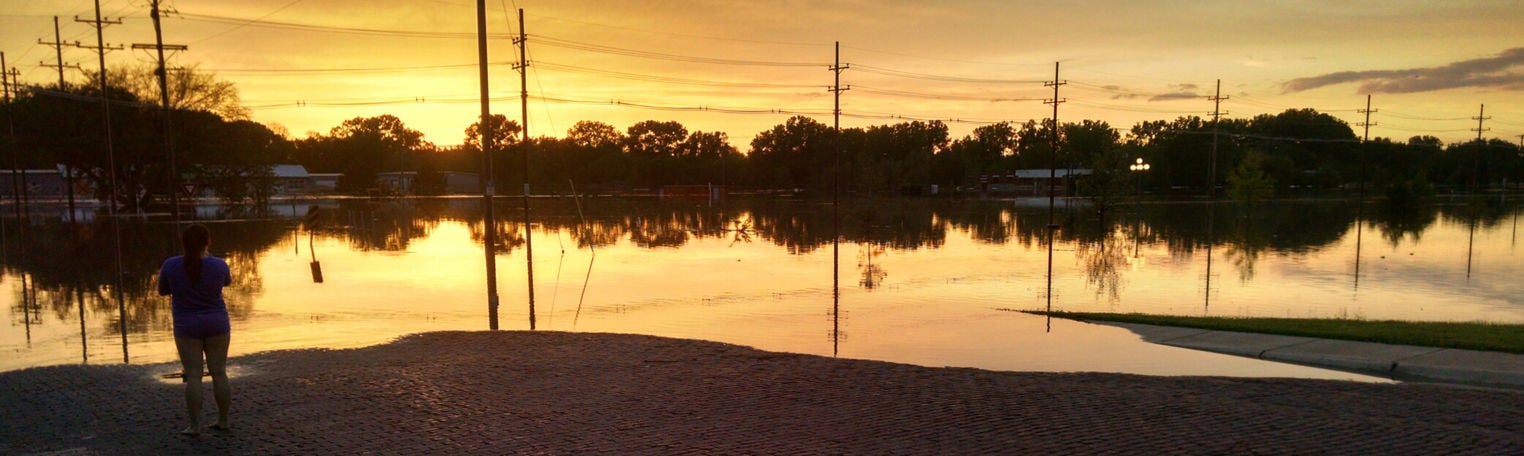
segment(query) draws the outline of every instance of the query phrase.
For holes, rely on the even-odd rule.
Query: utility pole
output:
[[[492,157],[494,137],[494,127],[490,110],[486,17],[486,9],[485,0],[477,0],[478,66],[480,93],[480,146],[482,150],[482,182],[484,214],[484,243],[489,324],[489,328],[494,331],[499,329],[498,311],[499,297],[497,291],[495,258],[496,232],[494,217],[493,198],[495,191],[493,177]]]
[[[1357,110],[1358,113],[1364,114],[1364,121],[1356,125],[1364,128],[1362,138],[1362,142],[1368,142],[1369,138],[1369,127],[1377,125],[1378,124],[1370,122],[1370,114],[1377,112],[1379,111],[1371,109],[1371,95],[1367,95],[1367,101],[1365,109]]]
[[[1356,124],[1363,127],[1362,139],[1360,149],[1361,179],[1359,192],[1363,204],[1365,194],[1365,190],[1368,179],[1367,152],[1369,137],[1369,130],[1371,126],[1378,125],[1370,121],[1370,115],[1378,111],[1371,108],[1371,101],[1372,97],[1368,94],[1365,108],[1356,111],[1364,115],[1364,121]]]
[[[37,44],[51,46],[55,48],[56,64],[50,64],[43,62],[39,62],[39,66],[43,67],[56,68],[58,75],[58,89],[62,91],[66,88],[65,74],[64,70],[68,68],[81,69],[79,65],[75,64],[65,65],[62,58],[62,46],[70,44],[62,42],[59,32],[58,16],[53,17],[55,36],[54,42],[45,42],[39,39]],[[78,46],[78,42],[74,42],[72,46]]]
[[[1051,104],[1053,108],[1050,135],[1050,169],[1048,222],[1046,229],[1048,250],[1046,298],[1048,312],[1052,311],[1052,293],[1053,255],[1055,234],[1059,227],[1055,222],[1056,163],[1060,142],[1058,112],[1058,106],[1067,100],[1059,98],[1059,87],[1068,83],[1059,79],[1059,68],[1060,62],[1055,62],[1054,80],[1043,85],[1053,87],[1053,98],[1043,102],[1047,104]]]
[[[4,101],[8,104],[10,100],[10,87],[9,74],[6,66],[4,52],[0,50],[0,88],[4,88],[0,92],[3,92]]]
[[[14,192],[13,197],[16,204],[16,211],[18,220],[24,220],[30,210],[26,208],[29,201],[26,173],[20,162],[20,148],[13,150],[12,161],[12,179]],[[9,137],[14,138],[15,134],[13,112],[11,103],[12,93],[20,91],[15,87],[19,85],[19,72],[13,68],[8,69],[4,53],[0,51],[0,83],[3,83],[3,88]]]
[[[165,64],[164,52],[166,48],[177,51],[183,51],[189,48],[184,45],[164,45],[162,34],[160,0],[151,0],[151,18],[153,22],[156,40],[155,44],[132,44],[133,49],[155,49],[157,54],[157,64],[156,71],[160,92],[161,110],[164,147],[169,166],[169,190],[172,207],[172,212],[176,228],[180,223],[180,207],[178,196],[180,189],[172,132],[171,110],[167,84],[167,68]]]
[[[1483,127],[1483,122],[1492,118],[1489,116],[1485,116],[1485,104],[1481,104],[1479,110],[1479,115],[1472,118],[1478,121],[1478,127],[1472,130],[1477,132],[1477,149],[1474,156],[1472,179],[1473,192],[1478,191],[1480,184],[1479,178],[1480,158],[1486,145],[1482,138],[1483,132],[1491,130]]]
[[[1221,96],[1220,87],[1220,78],[1216,82],[1216,91],[1214,96],[1207,99],[1214,102],[1212,142],[1211,155],[1209,161],[1209,178],[1207,184],[1207,196],[1208,200],[1214,199],[1215,185],[1215,174],[1217,167],[1217,162],[1219,123],[1221,113],[1220,108],[1220,102],[1231,98]]]
[[[6,111],[6,119],[8,127],[8,139],[14,139],[15,134],[11,98],[11,81],[4,52],[0,50],[0,88],[3,95]],[[11,171],[12,175],[13,199],[18,220],[23,218],[22,209],[24,205],[21,197],[24,187],[22,173],[20,169],[19,149],[13,148],[11,158],[12,164]]]
[[[1477,136],[1476,140],[1479,142],[1482,141],[1482,136],[1483,132],[1491,130],[1489,129],[1483,128],[1483,122],[1492,118],[1484,115],[1485,110],[1485,106],[1483,103],[1480,107],[1478,116],[1471,118],[1474,120],[1478,120],[1478,127],[1470,130],[1477,132]]]
[[[1358,283],[1360,276],[1361,256],[1363,240],[1363,207],[1365,202],[1368,177],[1368,167],[1367,162],[1369,134],[1369,128],[1375,124],[1370,121],[1370,114],[1377,111],[1371,108],[1371,95],[1368,94],[1365,108],[1356,112],[1364,114],[1364,121],[1356,125],[1363,127],[1363,133],[1359,151],[1361,175],[1359,191],[1359,203],[1357,207],[1357,235],[1356,254],[1354,266],[1354,286],[1358,291]]]
[[[527,69],[529,65],[527,58],[527,40],[525,32],[522,7],[518,10],[519,36],[513,41],[519,47],[519,63],[513,67],[520,71],[521,81],[521,144],[523,151],[523,172],[524,176],[523,191],[524,230],[529,313],[530,330],[536,329],[535,299],[534,292],[532,241],[532,227],[530,215],[530,169],[529,165],[530,139],[528,128],[527,85]]]
[[[108,25],[121,24],[120,20],[111,21],[102,19],[100,12],[100,0],[95,0],[95,20],[85,20],[75,17],[75,22],[90,23],[97,31],[97,44],[92,48],[97,51],[100,71],[98,76],[101,102],[103,111],[105,142],[107,148],[111,190],[108,205],[108,214],[112,220],[115,245],[116,277],[115,283],[121,324],[121,338],[123,346],[123,363],[128,363],[126,326],[127,322],[124,293],[122,281],[123,263],[121,248],[120,221],[116,213],[116,206],[119,202],[117,172],[115,165],[110,103],[105,60],[105,52],[112,50],[121,50],[122,46],[108,47],[103,41],[103,29]],[[79,46],[83,48],[91,48],[87,46]]]
[[[839,285],[839,247],[840,241],[839,218],[839,184],[841,145],[842,137],[839,122],[841,113],[840,104],[841,93],[850,89],[850,87],[842,87],[840,81],[841,72],[851,65],[842,65],[840,61],[840,46],[838,40],[835,44],[835,56],[834,63],[829,69],[833,74],[834,79],[833,84],[828,90],[833,93],[833,131],[835,135],[832,174],[832,186],[833,260],[833,325],[832,332],[833,356],[837,355],[839,350],[840,329],[839,320],[839,300],[840,296]]]
[[[83,69],[79,64],[72,64],[64,65],[62,57],[62,47],[68,43],[62,42],[59,30],[59,18],[54,15],[53,20],[55,38],[53,42],[45,42],[39,39],[37,44],[53,46],[55,50],[56,64],[48,64],[44,62],[39,62],[39,66],[56,68],[58,75],[58,90],[63,91],[67,89],[65,74],[65,69]],[[66,191],[69,215],[70,223],[76,222],[75,215],[76,209],[74,187],[75,179],[72,166],[66,165],[64,169]],[[72,45],[76,47],[80,44],[76,41]]]

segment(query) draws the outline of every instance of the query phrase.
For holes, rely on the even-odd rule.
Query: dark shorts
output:
[[[230,333],[230,324],[228,315],[224,313],[201,313],[197,314],[174,315],[174,336],[199,339],[203,339]]]

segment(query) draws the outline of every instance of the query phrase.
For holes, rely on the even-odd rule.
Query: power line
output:
[[[941,94],[876,88],[867,86],[857,85],[856,88],[864,92],[892,96],[941,100],[968,101],[981,101],[994,103],[1003,102],[1014,102],[1041,101],[1045,98],[1015,97],[998,97],[946,94]]]
[[[859,64],[856,69],[868,73],[905,78],[951,82],[983,83],[1000,84],[1032,84],[1044,81],[1039,80],[978,78],[930,74],[904,71]]]
[[[659,35],[672,36],[684,38],[695,38],[722,41],[763,44],[772,44],[796,46],[824,46],[823,44],[814,42],[800,42],[788,41],[743,39],[679,33],[641,29],[566,18],[562,17],[525,13],[529,16],[576,24],[612,29]]]
[[[304,0],[293,0],[288,3],[280,7],[275,9],[268,13],[252,20],[246,21],[242,24],[238,24],[232,27],[194,41],[193,40],[192,45],[210,40],[240,29],[256,21],[262,20],[280,12]]]
[[[372,36],[442,39],[475,39],[477,34],[468,32],[447,32],[383,29],[320,25],[266,20],[262,19],[245,19],[222,16],[182,12],[177,16],[190,21],[235,25],[239,27],[247,26],[326,33],[337,33]],[[510,34],[489,34],[488,37],[495,39],[511,38]]]
[[[1081,106],[1110,110],[1119,111],[1143,113],[1170,114],[1178,114],[1182,115],[1189,114],[1197,114],[1199,111],[1189,110],[1137,107],[1097,102],[1079,99],[1069,101]]]
[[[468,69],[475,68],[477,64],[443,64],[437,65],[401,66],[387,67],[353,67],[331,68],[206,68],[206,70],[226,74],[274,75],[307,76],[325,74],[369,74],[392,73],[447,69]],[[505,66],[513,64],[507,61],[488,63],[497,66]]]
[[[546,68],[559,71],[574,73],[597,75],[622,79],[673,84],[749,88],[786,88],[801,89],[819,87],[815,85],[767,83],[754,82],[703,80],[623,72],[568,65],[541,61],[536,61],[537,64]]]
[[[749,66],[800,67],[822,67],[830,65],[824,63],[750,60],[707,57],[663,53],[587,43],[541,35],[533,35],[540,44],[553,47],[629,57],[697,63]]]
[[[1386,114],[1393,117],[1409,120],[1436,121],[1457,121],[1471,119],[1468,117],[1434,117],[1420,116],[1408,114],[1404,114],[1399,111],[1394,111],[1387,109]]]
[[[945,62],[997,66],[1007,66],[1034,67],[1042,65],[1046,66],[1046,62],[1018,63],[1011,63],[954,59],[924,56],[866,48],[850,46],[843,46],[848,49],[871,53],[933,61]]]

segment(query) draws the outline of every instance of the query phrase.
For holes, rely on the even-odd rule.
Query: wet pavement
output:
[[[444,332],[410,336],[385,345],[349,350],[278,351],[234,358],[232,431],[184,438],[177,433],[184,423],[181,385],[159,377],[179,370],[175,365],[55,366],[0,373],[0,453],[13,454],[421,454],[1524,454],[1524,390],[1417,383],[1381,384],[1323,380],[1145,376],[1097,373],[1030,373],[930,367],[769,352],[719,343],[629,335],[543,332]]]
[[[1396,380],[1524,389],[1524,355],[1508,353],[1321,339],[1315,338],[1098,321],[1091,323],[1123,327],[1139,335],[1148,342],[1267,360],[1293,363],[1379,376]]]

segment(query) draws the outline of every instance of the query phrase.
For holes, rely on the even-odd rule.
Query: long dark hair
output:
[[[202,255],[206,250],[209,244],[210,238],[209,230],[204,226],[199,224],[192,224],[182,232],[183,264],[191,283],[198,283],[201,277]]]

